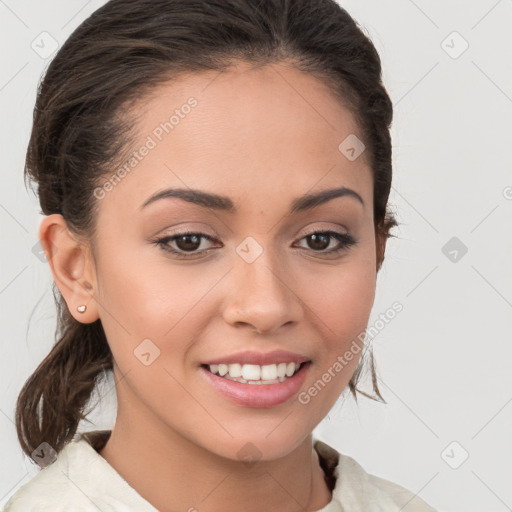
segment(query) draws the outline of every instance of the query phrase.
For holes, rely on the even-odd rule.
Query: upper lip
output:
[[[233,364],[237,363],[244,364],[252,364],[261,366],[286,362],[292,362],[300,364],[304,362],[309,362],[309,358],[300,354],[279,350],[270,352],[266,353],[251,351],[245,351],[232,354],[206,361],[202,364],[210,365],[219,364]]]

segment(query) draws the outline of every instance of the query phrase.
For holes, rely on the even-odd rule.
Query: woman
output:
[[[55,279],[59,317],[58,343],[23,387],[17,403],[16,420],[21,448],[44,469],[10,499],[5,511],[38,510],[175,510],[314,511],[385,510],[432,511],[424,501],[399,485],[367,473],[355,460],[312,438],[313,428],[324,418],[347,385],[357,398],[365,331],[375,296],[375,283],[391,228],[398,224],[386,208],[392,179],[390,128],[393,107],[382,83],[379,54],[351,17],[332,0],[219,0],[213,1],[111,0],[80,25],[52,60],[38,94],[27,158],[26,175],[36,182],[44,216],[38,235]],[[112,431],[76,432],[95,386],[109,371],[114,373],[118,407]],[[374,392],[381,399],[373,371]]]

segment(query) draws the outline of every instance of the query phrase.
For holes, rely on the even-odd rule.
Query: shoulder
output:
[[[120,511],[139,510],[147,512],[152,512],[156,510],[134,490],[82,436],[77,440],[71,441],[62,449],[53,463],[43,468],[28,482],[19,488],[5,505],[4,512],[63,512],[71,509],[77,512]]]
[[[346,510],[377,510],[384,512],[400,510],[404,512],[437,512],[433,508],[411,491],[393,482],[369,473],[354,459],[347,455],[340,453],[322,441],[316,440],[315,447],[320,456],[326,457],[337,462],[334,469],[335,485],[333,492],[333,498],[339,501]]]
[[[66,510],[66,504],[72,503],[76,504],[75,510],[83,512],[97,508],[80,492],[70,477],[70,471],[77,471],[81,465],[90,463],[90,457],[87,450],[78,442],[70,442],[61,451],[54,462],[40,470],[30,481],[19,488],[6,504],[4,512],[34,511],[35,512],[51,510],[57,512]]]

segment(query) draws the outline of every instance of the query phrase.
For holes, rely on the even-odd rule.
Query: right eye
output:
[[[170,236],[168,236],[153,240],[153,242],[165,251],[182,258],[186,258],[195,257],[204,253],[209,249],[205,248],[199,249],[202,245],[202,239],[212,242],[214,239],[207,234],[187,231]],[[169,243],[173,243],[178,248],[173,248]]]

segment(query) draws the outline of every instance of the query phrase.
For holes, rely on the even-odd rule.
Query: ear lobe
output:
[[[70,231],[64,218],[59,214],[52,214],[43,219],[39,228],[39,239],[51,269],[55,282],[68,306],[70,312],[76,320],[82,323],[91,323],[99,318],[97,305],[93,296],[95,289],[95,274],[94,263],[87,245],[82,242]],[[78,313],[77,306],[87,305],[85,313]]]

